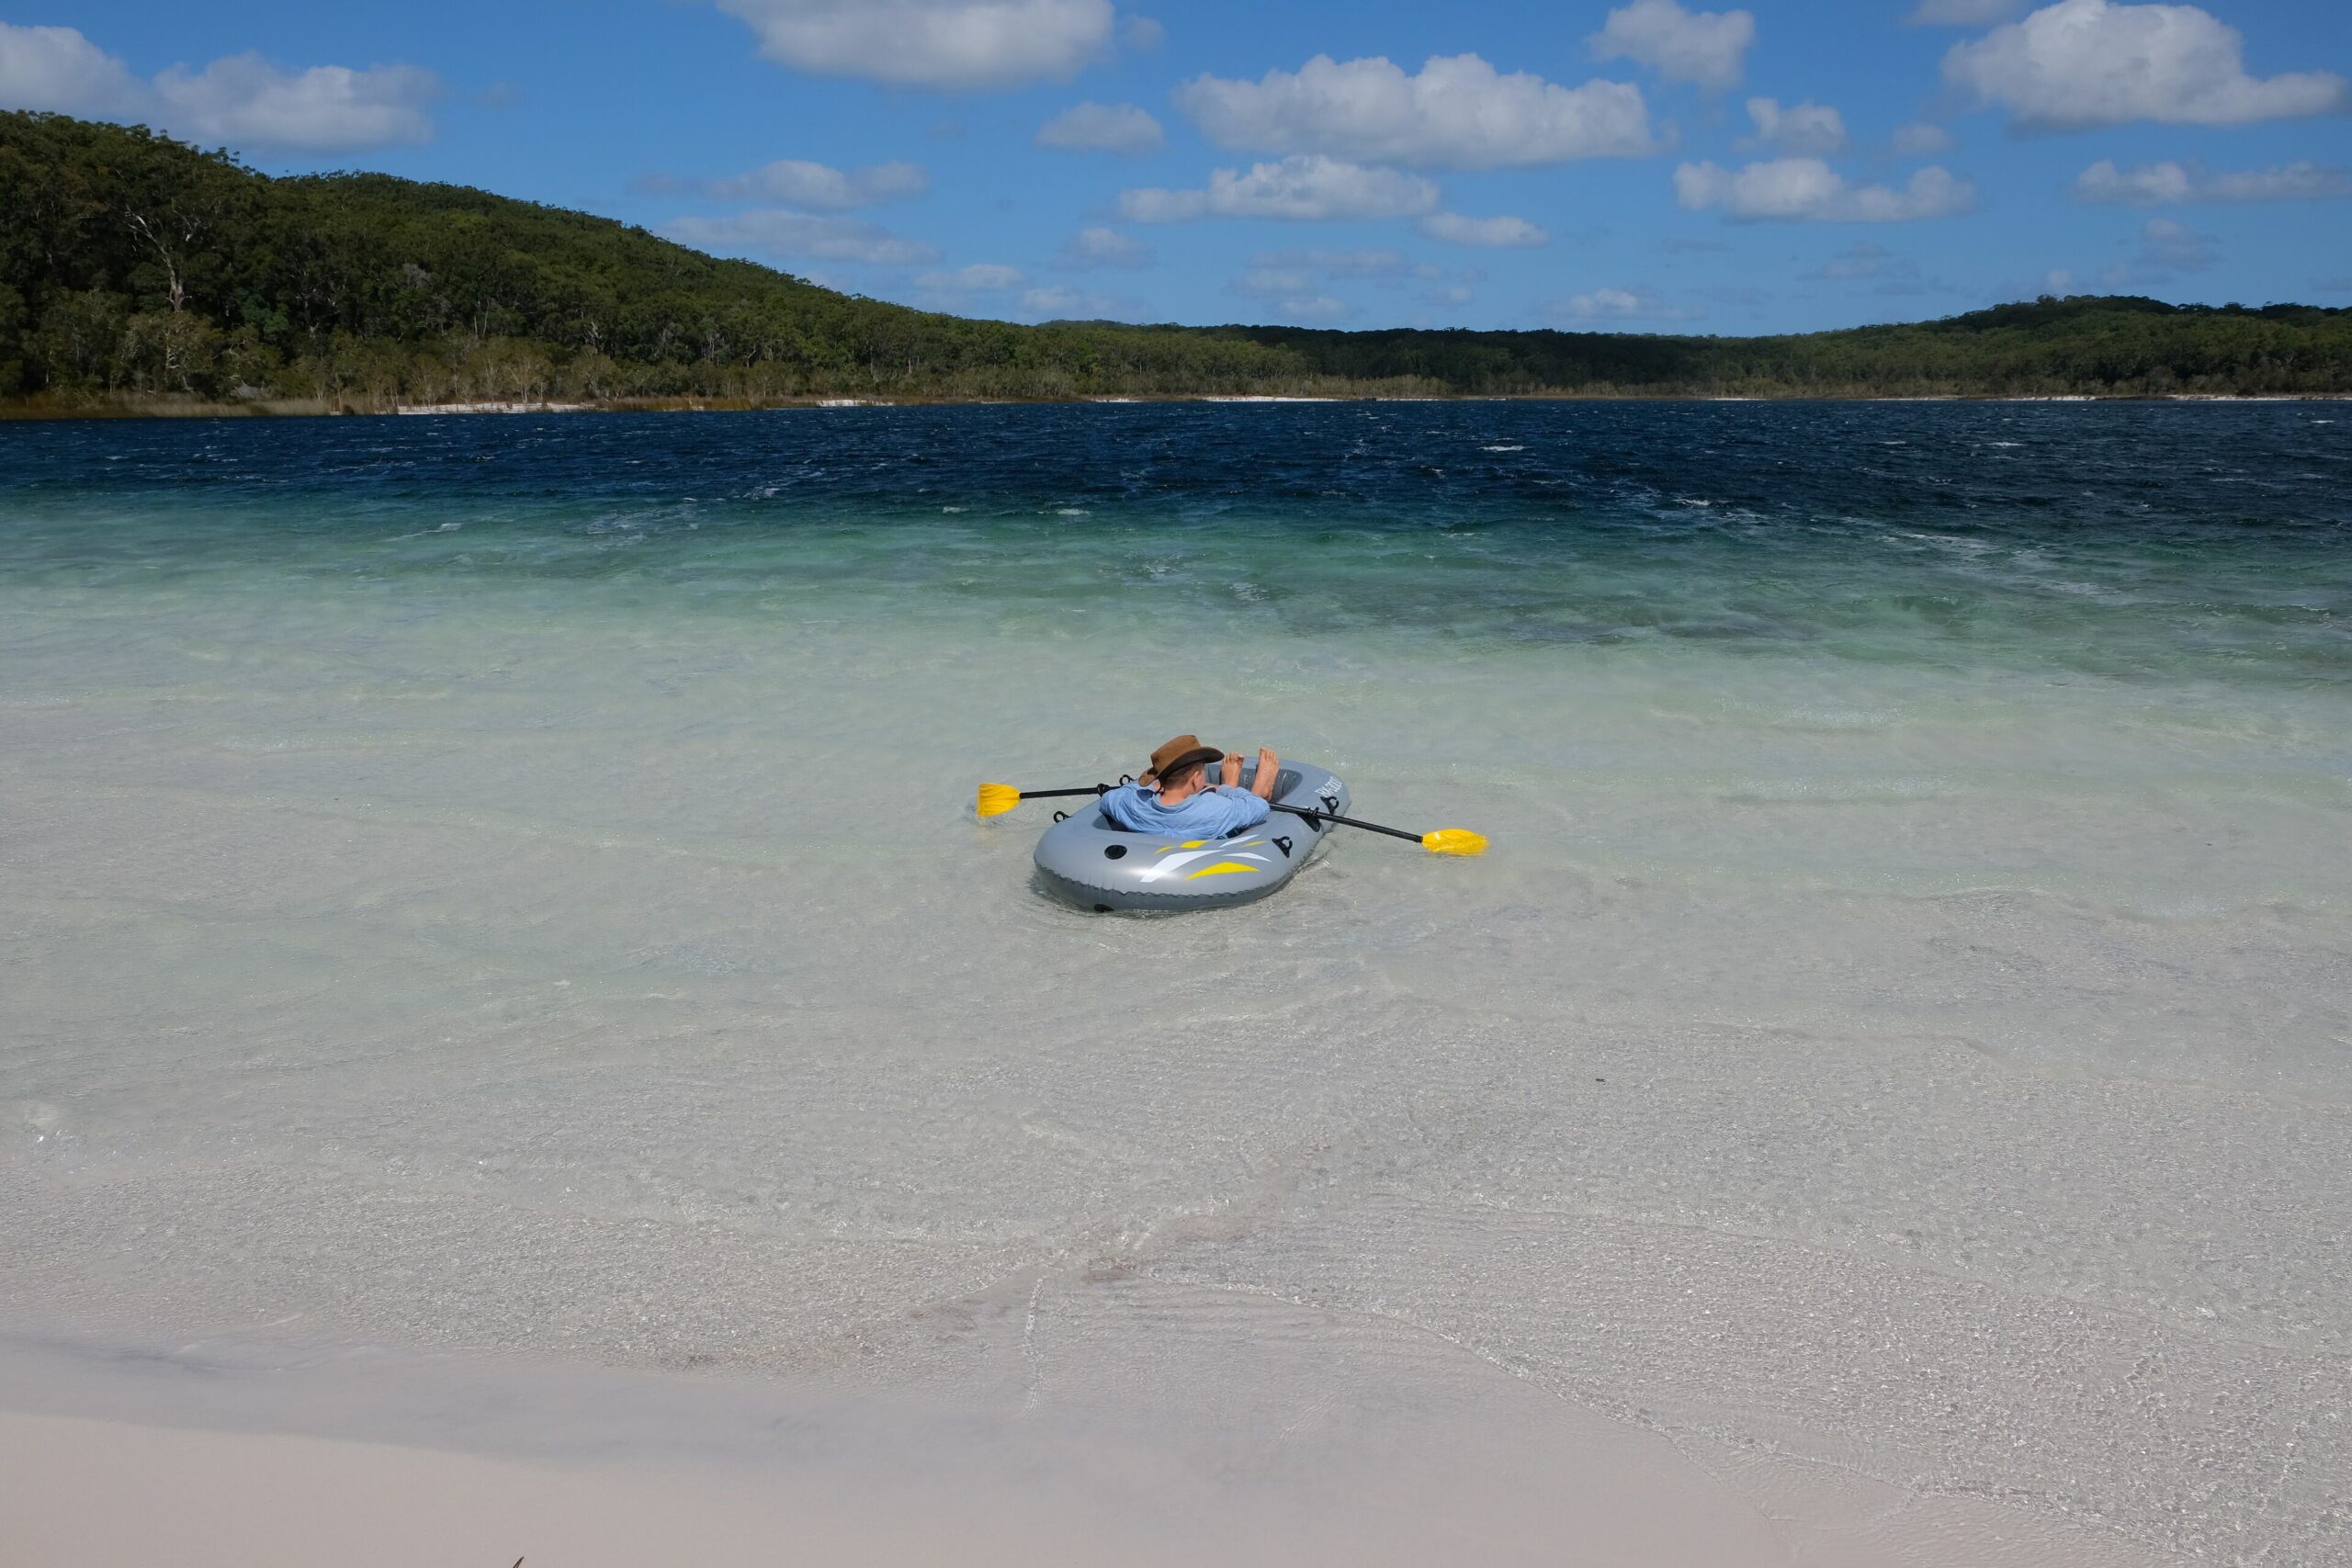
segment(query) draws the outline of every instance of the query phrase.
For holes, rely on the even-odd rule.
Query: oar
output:
[[[1024,791],[1003,784],[982,783],[977,790],[976,813],[983,818],[1011,811],[1023,799],[1031,799],[1102,795],[1111,786],[1099,784],[1082,787]]]
[[[1311,819],[1344,825],[1418,843],[1433,853],[1473,857],[1484,852],[1488,844],[1485,836],[1464,829],[1441,829],[1421,835],[1323,811],[1271,802],[1272,808]]]
[[[1301,817],[1347,826],[1420,844],[1430,852],[1461,856],[1481,855],[1488,845],[1485,836],[1464,829],[1441,829],[1421,835],[1323,811],[1272,802],[1271,807]],[[1022,800],[1102,795],[1110,786],[1104,785],[1044,790],[1022,790],[1003,784],[985,783],[978,786],[976,814],[984,818],[1011,812]]]

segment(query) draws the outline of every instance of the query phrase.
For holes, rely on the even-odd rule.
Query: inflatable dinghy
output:
[[[1041,837],[1034,857],[1043,879],[1057,894],[1095,912],[1203,908],[1238,905],[1272,894],[1297,874],[1332,829],[1329,824],[1276,809],[1267,822],[1214,840],[1180,840],[1158,832],[1131,832],[1114,824],[1094,803],[1058,818]],[[1345,785],[1328,770],[1292,762],[1279,768],[1272,803],[1338,815],[1346,814],[1350,798]],[[1255,763],[1245,765],[1243,784],[1254,784]]]

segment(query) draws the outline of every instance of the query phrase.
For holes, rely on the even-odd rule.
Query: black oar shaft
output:
[[[1269,803],[1272,808],[1312,819],[1346,826],[1417,843],[1425,841],[1422,835],[1328,812],[1280,803]],[[1102,795],[1112,786],[1097,784],[1080,787],[1019,791],[1019,798],[1025,799]]]
[[[1424,836],[1323,811],[1271,802],[1273,808],[1306,818],[1352,827],[1417,843],[1421,843]]]

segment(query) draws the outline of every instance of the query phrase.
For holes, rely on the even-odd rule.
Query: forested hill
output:
[[[30,412],[207,402],[365,409],[474,400],[778,401],[818,396],[926,399],[1224,394],[1728,395],[2101,394],[2352,392],[2352,312],[2298,306],[2181,308],[2145,299],[2046,299],[1919,324],[1758,339],[1518,332],[1139,327],[1085,321],[1028,326],[939,315],[832,291],[747,262],[715,259],[615,221],[455,187],[364,174],[274,179],[151,132],[53,116],[0,112],[0,399]]]

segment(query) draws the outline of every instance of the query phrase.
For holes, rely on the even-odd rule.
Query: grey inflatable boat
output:
[[[1276,809],[1267,822],[1215,840],[1178,840],[1161,834],[1131,832],[1114,825],[1094,803],[1058,818],[1041,836],[1034,858],[1046,885],[1069,900],[1099,912],[1218,908],[1249,902],[1277,890],[1299,872],[1331,830],[1331,825]],[[1291,762],[1277,773],[1273,803],[1339,815],[1347,813],[1350,798],[1345,785],[1332,773],[1309,765]],[[1255,763],[1245,765],[1243,784],[1254,784]]]

